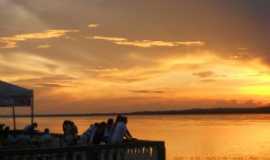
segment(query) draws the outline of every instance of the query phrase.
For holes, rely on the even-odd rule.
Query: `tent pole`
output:
[[[31,124],[35,123],[34,122],[34,96],[32,96],[31,101]]]
[[[13,116],[13,129],[16,130],[16,121],[15,110],[15,106],[13,104],[12,108]]]

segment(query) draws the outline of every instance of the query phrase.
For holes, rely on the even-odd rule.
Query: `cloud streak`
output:
[[[166,92],[162,90],[161,90],[130,90],[131,93],[145,94],[162,94]]]
[[[39,40],[55,38],[59,38],[64,36],[68,33],[74,32],[78,32],[78,30],[72,29],[74,30],[56,29],[54,30],[49,30],[42,32],[31,33],[19,34],[7,37],[0,37],[0,44],[5,44],[2,46],[0,46],[0,48],[16,48],[18,42],[21,42],[29,40]]]
[[[207,78],[211,77],[215,75],[215,73],[211,71],[204,71],[202,72],[197,72],[192,74],[193,76],[197,76],[201,78]]]
[[[154,76],[155,75],[159,74],[164,71],[159,69],[155,69],[149,68],[148,69],[144,68],[137,68],[123,69],[114,68],[110,69],[89,69],[85,71],[92,76],[93,76],[98,79],[107,80],[105,81],[123,82],[128,83],[142,81],[150,78]]]
[[[92,23],[94,24],[89,24],[88,27],[91,28],[95,28],[99,27],[99,24],[98,24]]]
[[[50,48],[52,46],[48,44],[43,44],[45,45],[40,45],[36,47],[39,49],[43,49]]]
[[[108,41],[112,43],[117,45],[130,46],[138,47],[142,48],[161,47],[197,47],[204,46],[205,44],[205,42],[201,41],[172,41],[154,40],[130,40],[126,38],[120,37],[116,37],[98,36],[93,36],[92,38],[96,40],[99,40]]]

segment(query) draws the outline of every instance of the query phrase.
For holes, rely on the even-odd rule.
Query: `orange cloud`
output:
[[[93,23],[94,24],[89,24],[88,27],[91,28],[95,28],[99,27],[99,24]]]
[[[48,44],[43,44],[45,45],[40,45],[36,47],[39,49],[43,49],[50,48],[52,46]]]
[[[156,40],[158,41],[150,40],[136,40],[132,41],[125,38],[119,37],[114,37],[98,36],[94,36],[93,39],[100,40],[108,41],[114,43],[112,44],[122,45],[139,47],[143,48],[158,47],[177,47],[181,46],[190,47],[197,47],[204,46],[205,44],[205,42],[199,41],[168,41]]]
[[[15,48],[17,47],[17,43],[29,40],[40,40],[44,39],[59,38],[64,36],[68,33],[73,32],[78,32],[78,30],[68,30],[60,29],[57,29],[53,30],[48,30],[43,32],[31,33],[19,34],[8,37],[0,37],[0,43],[2,43],[5,45],[1,47],[0,48]]]
[[[6,63],[7,59],[3,59],[0,64],[7,65],[10,67],[16,67],[31,71],[33,70],[30,66],[36,66],[34,71],[42,72],[43,75],[26,77],[20,76],[19,80],[15,75],[11,80],[29,87],[34,86],[37,92],[37,97],[39,97],[37,104],[48,105],[61,106],[63,97],[68,100],[63,106],[73,105],[78,102],[83,109],[88,110],[87,105],[99,106],[107,99],[111,99],[105,106],[122,104],[126,106],[138,105],[142,109],[146,109],[150,106],[155,107],[167,107],[168,103],[174,106],[180,106],[188,104],[192,106],[196,105],[201,106],[220,106],[225,104],[232,99],[236,99],[241,103],[251,99],[255,102],[269,102],[263,98],[270,95],[265,93],[269,87],[262,86],[260,83],[269,81],[268,73],[261,72],[266,69],[264,65],[257,60],[247,61],[237,60],[227,59],[221,56],[218,56],[211,52],[204,53],[200,52],[199,54],[165,58],[160,61],[160,62],[150,66],[138,66],[124,69],[115,67],[107,68],[106,67],[88,68],[85,66],[82,68],[75,68],[70,65],[27,54],[23,56],[15,55],[14,59],[23,59],[24,63],[15,62],[17,66]],[[256,89],[251,86],[260,86],[265,88],[264,90],[260,89]],[[139,105],[137,102],[136,97],[141,100]],[[124,108],[116,108],[122,112]],[[190,67],[190,65],[195,65],[199,67]],[[34,60],[37,63],[29,63]],[[53,69],[47,68],[53,65]],[[128,102],[122,99],[130,99]],[[228,106],[234,104],[228,102]],[[52,98],[49,103],[48,97]],[[213,101],[220,99],[224,101]],[[126,110],[133,110],[132,107]],[[100,111],[98,107],[95,111]],[[191,102],[184,102],[188,100]],[[71,75],[75,77],[67,76]]]
[[[102,40],[114,42],[127,41],[127,39],[126,38],[118,37],[113,37],[99,36],[94,36],[93,39],[100,40]]]

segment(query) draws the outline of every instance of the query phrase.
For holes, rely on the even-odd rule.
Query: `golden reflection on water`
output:
[[[227,160],[231,159],[236,160],[245,160],[270,159],[270,115],[211,115],[209,116],[130,116],[128,125],[133,135],[141,139],[154,140],[163,140],[166,142],[167,156],[167,160],[183,160],[187,159],[194,160]],[[39,124],[39,129],[49,128],[54,132],[62,133],[62,122],[66,119],[71,119],[78,125],[80,134],[92,123],[106,120],[109,117],[71,117],[69,118],[38,118],[36,119]],[[24,119],[18,119],[18,125],[21,129],[30,120]],[[12,120],[4,119],[0,120],[10,124]]]

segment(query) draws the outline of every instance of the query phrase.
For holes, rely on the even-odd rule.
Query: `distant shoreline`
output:
[[[204,115],[225,114],[270,114],[270,107],[259,107],[255,108],[214,108],[206,109],[198,108],[182,110],[176,110],[156,111],[145,111],[131,112],[115,113],[86,113],[66,114],[36,114],[35,117],[81,117],[102,116],[114,116],[118,114],[130,115],[130,116],[134,115],[139,116],[145,116],[166,115]],[[25,118],[30,117],[30,115],[16,115],[17,118]],[[13,116],[11,115],[0,115],[0,118],[10,118]]]

